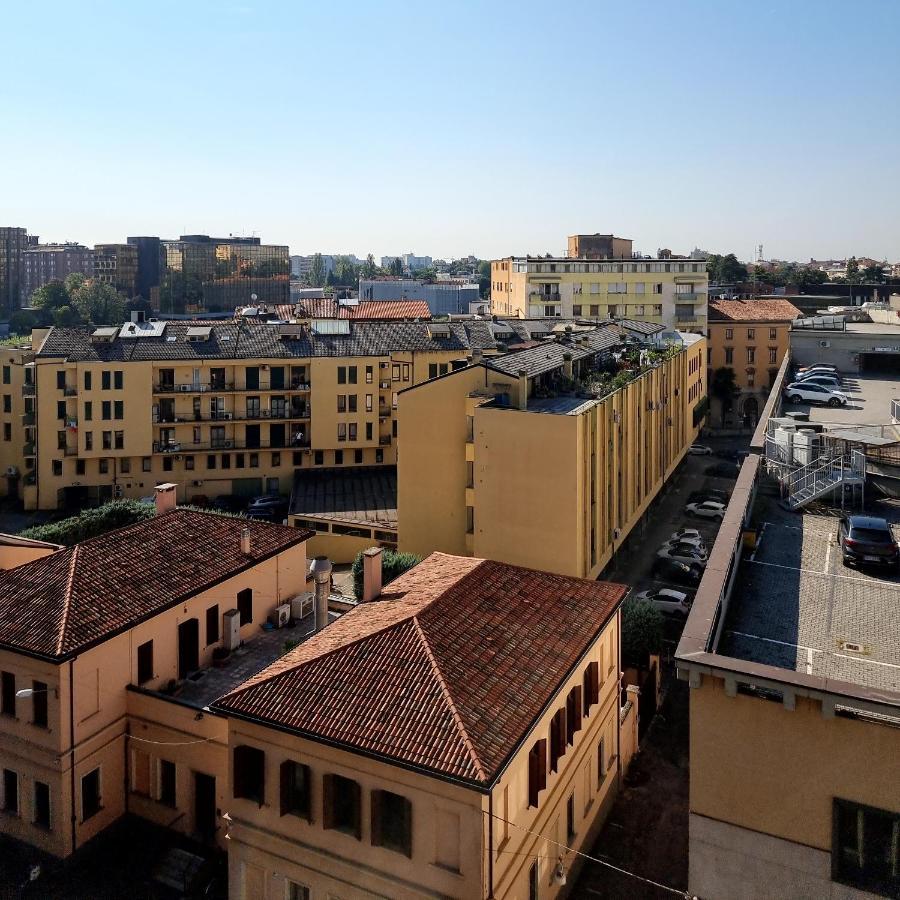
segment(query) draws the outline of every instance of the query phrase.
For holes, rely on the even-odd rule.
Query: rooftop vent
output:
[[[187,330],[186,338],[188,342],[205,342],[210,340],[212,331],[212,327],[189,327]]]
[[[440,323],[432,323],[428,325],[428,332],[431,339],[438,340],[448,339],[451,334],[450,327],[448,324]]]
[[[864,645],[855,642],[843,641],[840,644],[841,649],[847,652],[858,653],[864,653]]]
[[[119,331],[118,327],[101,327],[94,330],[91,335],[91,339],[93,343],[106,342],[112,342],[116,337]]]

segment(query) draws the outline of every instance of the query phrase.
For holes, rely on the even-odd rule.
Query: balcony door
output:
[[[251,390],[259,390],[260,385],[259,374],[259,367],[246,367],[246,389]]]
[[[199,666],[199,619],[193,618],[179,624],[178,629],[178,676],[180,680],[186,678],[189,672],[196,670]]]
[[[260,425],[247,425],[245,433],[246,441],[246,447],[251,449],[260,447]]]

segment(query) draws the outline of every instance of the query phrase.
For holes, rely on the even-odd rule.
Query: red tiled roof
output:
[[[378,601],[361,605],[213,704],[219,710],[287,728],[312,737],[476,783],[488,784],[526,735],[533,722],[616,609],[627,591],[623,586],[560,576],[489,561],[435,553],[386,587]]]
[[[708,321],[789,321],[802,316],[802,312],[787,300],[782,299],[744,300],[710,300],[708,306]]]
[[[336,317],[337,311],[337,304],[333,299],[327,298],[306,298],[298,300],[296,307],[296,315],[311,318],[332,318]]]
[[[263,522],[185,509],[176,510],[97,537],[9,570],[0,572],[0,646],[53,658],[64,658],[89,647],[273,555],[305,541],[313,532]],[[240,553],[240,533],[245,526],[251,533],[251,556]]]
[[[431,314],[427,302],[402,300],[360,301],[357,305],[338,304],[335,300],[324,298],[300,299],[297,304],[297,315],[313,318],[335,318],[357,320],[431,319]]]

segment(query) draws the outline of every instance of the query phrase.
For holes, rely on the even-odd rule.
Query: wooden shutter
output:
[[[405,797],[402,804],[403,814],[404,851],[408,858],[412,858],[412,811],[411,802]]]
[[[283,816],[292,811],[293,800],[292,795],[292,768],[293,764],[290,760],[281,762],[280,769],[280,815]]]
[[[333,809],[334,791],[334,775],[330,774],[323,775],[323,828],[328,829],[334,828],[334,813]]]
[[[536,807],[538,804],[539,785],[541,774],[539,770],[539,742],[536,742],[529,753],[528,762],[528,803],[529,807]]]
[[[379,790],[373,790],[370,795],[371,805],[371,843],[375,846],[382,846],[382,826],[383,792]]]
[[[563,708],[558,711],[559,721],[559,726],[557,730],[557,753],[558,757],[562,757],[566,751],[566,740],[567,722],[566,709]]]
[[[359,784],[355,781],[350,781],[353,801],[354,815],[354,833],[357,839],[361,841],[361,789]]]
[[[545,789],[547,781],[547,744],[546,739],[542,739],[538,741],[539,753],[539,790]]]
[[[582,687],[576,685],[570,690],[573,697],[572,707],[570,714],[572,720],[570,729],[573,734],[582,728]]]

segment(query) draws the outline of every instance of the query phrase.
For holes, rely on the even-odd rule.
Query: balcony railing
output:
[[[187,424],[209,422],[234,421],[285,420],[301,420],[310,418],[310,407],[300,410],[295,409],[275,410],[260,410],[256,412],[225,411],[208,414],[182,415],[153,415],[152,424]]]
[[[391,435],[385,435],[379,437],[379,445],[383,446],[387,446],[391,445],[392,441]]]
[[[681,292],[676,290],[675,297],[676,301],[681,302],[690,302],[694,303],[705,302],[707,301],[707,293],[687,292]]]
[[[278,385],[273,385],[269,382],[259,382],[257,386],[239,385],[228,381],[205,384],[197,383],[183,383],[161,382],[154,385],[153,389],[154,393],[166,394],[171,393],[215,393],[269,391],[302,392],[310,391],[310,382],[297,381],[285,382]]]
[[[22,387],[22,392],[23,396],[35,396],[36,387],[34,383],[25,382]]]
[[[64,396],[68,397],[72,397],[77,396],[77,387],[72,385],[67,385],[64,389]]]
[[[34,413],[25,413],[22,417],[22,422],[23,426],[31,426],[35,424],[35,417]]]
[[[309,438],[302,441],[285,441],[280,443],[268,441],[249,442],[245,439],[239,439],[225,438],[196,443],[184,441],[173,441],[163,442],[157,441],[153,443],[153,452],[165,454],[192,454],[196,452],[232,450],[242,450],[253,451],[261,449],[282,450],[296,450],[310,447]]]
[[[26,443],[23,448],[23,456],[35,456],[35,443],[32,441]]]

